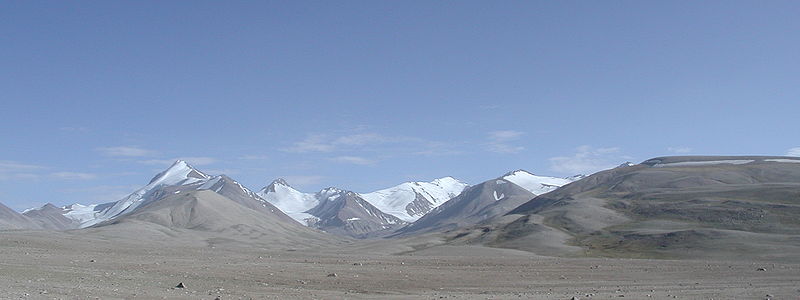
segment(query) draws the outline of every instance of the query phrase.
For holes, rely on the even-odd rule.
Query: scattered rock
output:
[[[335,273],[331,273],[326,276],[328,277],[337,277],[337,274]]]
[[[363,263],[353,263],[354,266],[363,266]]]
[[[177,289],[181,289],[185,288],[185,285],[181,282],[174,287]]]
[[[579,300],[579,298],[574,296],[570,299],[573,300]]]

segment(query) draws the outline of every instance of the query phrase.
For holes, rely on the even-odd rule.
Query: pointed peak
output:
[[[151,184],[157,181],[161,181],[165,180],[170,181],[178,181],[189,178],[202,179],[208,179],[212,177],[196,169],[183,160],[178,159],[168,168],[164,171],[156,175],[150,182]]]
[[[294,190],[294,188],[289,185],[287,181],[282,178],[278,178],[274,180],[268,185],[262,189],[262,193],[272,193],[276,192],[276,186],[280,186]]]
[[[629,161],[623,163],[618,166],[617,167],[617,168],[626,167],[630,167],[635,165],[635,164]]]
[[[175,170],[182,169],[192,169],[194,170],[195,169],[186,162],[186,161],[179,159],[178,159],[166,170],[170,170],[177,169]]]
[[[277,185],[290,186],[287,181],[283,178],[278,178],[274,180],[269,184],[272,185]]]

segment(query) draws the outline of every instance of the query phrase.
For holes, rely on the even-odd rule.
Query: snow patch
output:
[[[800,163],[800,159],[765,159],[764,161],[770,162],[774,162],[791,163]]]
[[[505,195],[502,192],[498,197],[498,194],[496,190],[493,193],[495,201],[498,201],[504,198]]]
[[[199,187],[198,186],[198,190],[204,190],[211,189],[214,185],[220,181],[222,177],[220,176],[215,176],[213,179],[209,180],[204,183]]]
[[[76,204],[65,206],[64,209],[68,211],[63,215],[68,218],[76,221],[80,223],[83,223],[90,220],[95,218],[95,217],[98,212],[94,211],[97,204],[87,205]]]
[[[570,179],[542,176],[538,176],[523,170],[520,170],[509,173],[502,178],[519,186],[529,191],[535,195],[543,194],[554,190],[573,181],[571,177]]]
[[[686,167],[697,166],[703,166],[725,164],[730,164],[739,165],[754,162],[754,160],[717,160],[715,161],[689,161],[685,162],[665,163],[658,163],[652,166],[655,167],[681,167],[688,166]]]

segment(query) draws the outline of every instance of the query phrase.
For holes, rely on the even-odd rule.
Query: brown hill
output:
[[[651,159],[637,165],[621,167],[597,173],[547,194],[541,195],[511,211],[504,221],[480,230],[467,230],[452,234],[453,242],[482,242],[495,246],[527,250],[549,255],[589,255],[639,257],[712,258],[746,256],[764,258],[796,257],[800,250],[800,158],[785,157],[737,156],[733,157],[663,157]]]

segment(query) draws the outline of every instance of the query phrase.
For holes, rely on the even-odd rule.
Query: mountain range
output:
[[[277,179],[255,193],[226,175],[210,176],[180,160],[154,177],[146,185],[120,200],[101,204],[57,206],[49,204],[19,213],[0,204],[0,230],[48,230],[136,228],[151,228],[153,232],[206,232],[215,234],[215,238],[233,236],[240,242],[264,241],[278,238],[305,244],[339,237],[345,241],[352,238],[409,238],[423,234],[437,236],[445,243],[476,244],[524,250],[547,255],[576,256],[584,255],[681,258],[698,253],[735,256],[741,254],[775,257],[800,249],[800,159],[789,157],[748,156],[686,156],[653,158],[638,164],[628,163],[587,176],[564,178],[540,176],[520,169],[471,186],[450,176],[427,182],[410,182],[368,193],[359,193],[331,186],[314,193],[299,192],[283,179]]]
[[[304,193],[295,189],[283,179],[276,179],[256,193],[226,175],[211,176],[191,166],[187,162],[179,160],[165,170],[155,175],[146,185],[120,200],[106,203],[86,205],[76,204],[58,207],[49,203],[41,207],[27,210],[20,214],[6,208],[3,217],[3,229],[41,229],[62,230],[97,227],[118,223],[131,215],[140,220],[149,214],[140,212],[145,208],[153,209],[175,201],[170,195],[188,195],[196,200],[209,198],[211,194],[192,192],[208,191],[231,200],[240,205],[286,223],[300,224],[336,235],[357,238],[364,238],[390,235],[436,210],[441,206],[464,192],[470,185],[451,177],[438,178],[430,182],[406,182],[396,186],[368,193],[358,193],[334,187],[327,188],[315,193]],[[518,170],[502,176],[521,193],[520,197],[529,198],[556,188],[571,181],[570,179],[537,176],[522,170]],[[168,224],[157,218],[151,219],[171,228],[177,224]],[[500,211],[504,212],[514,207],[506,205]],[[499,203],[512,203],[505,199]]]
[[[262,189],[257,194],[285,212],[299,222],[322,230],[352,237],[369,237],[391,232],[412,222],[461,192],[468,185],[450,177],[445,177],[429,182],[409,182],[374,192],[361,194],[332,187],[326,188],[314,194],[301,192],[293,188],[283,179],[277,179]]]

